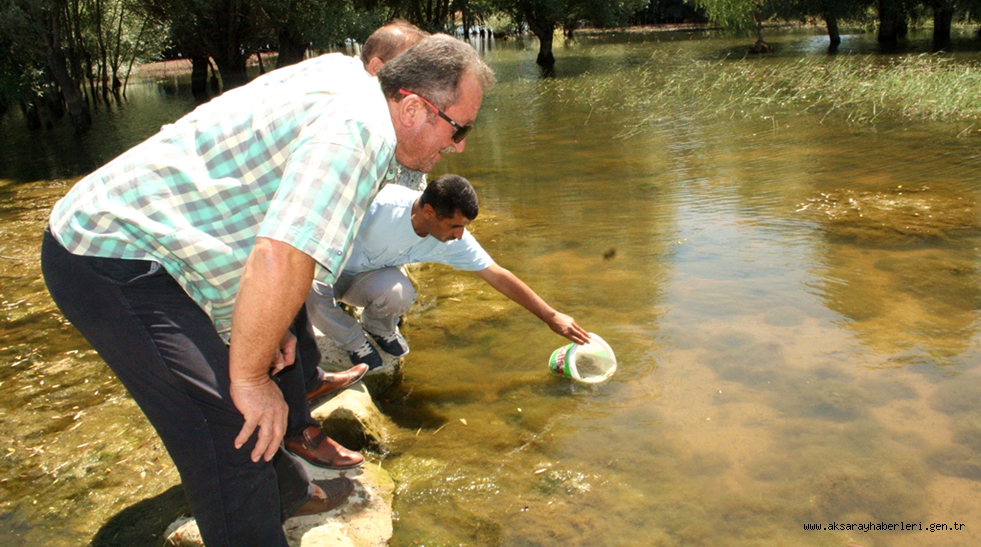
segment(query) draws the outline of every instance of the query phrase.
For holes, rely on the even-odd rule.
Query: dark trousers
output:
[[[298,386],[291,386],[292,389],[283,389],[284,399],[289,408],[286,436],[300,435],[307,426],[314,425],[319,427],[320,423],[311,417],[309,405],[306,396],[306,386],[312,386],[316,384],[321,356],[311,324],[304,304],[301,308],[289,330],[297,337],[296,357],[294,369],[298,369],[298,376],[302,376],[304,383],[301,390]]]
[[[245,420],[230,399],[228,349],[208,317],[167,272],[152,262],[71,255],[46,229],[41,254],[43,277],[56,304],[112,369],[156,429],[178,469],[188,499],[206,545],[210,547],[287,546],[281,522],[309,499],[314,488],[299,462],[281,448],[271,462],[250,460],[256,434],[239,450],[233,443]],[[276,376],[285,399],[306,403],[304,375],[317,372],[298,363]],[[309,344],[298,352],[298,359],[310,354]]]

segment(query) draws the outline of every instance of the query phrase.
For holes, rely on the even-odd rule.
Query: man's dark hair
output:
[[[420,206],[429,205],[434,208],[439,219],[452,218],[458,211],[468,219],[472,221],[477,217],[479,210],[477,194],[468,180],[458,175],[448,174],[429,182],[420,199]]]
[[[402,19],[395,19],[387,24],[375,30],[365,41],[362,47],[360,57],[362,61],[366,66],[372,58],[377,57],[386,63],[394,58],[408,48],[429,35],[429,33]]]
[[[387,63],[379,70],[377,75],[383,91],[388,99],[400,102],[403,97],[398,90],[403,89],[424,97],[441,109],[447,109],[457,102],[460,81],[464,74],[469,73],[475,77],[485,91],[494,84],[494,74],[479,56],[474,48],[461,40],[445,34],[436,34],[425,38]]]

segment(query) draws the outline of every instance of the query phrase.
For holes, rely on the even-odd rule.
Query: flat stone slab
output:
[[[344,475],[355,482],[355,490],[344,504],[328,512],[292,518],[286,521],[284,528],[290,547],[385,547],[392,538],[392,499],[394,491],[394,483],[388,473],[375,464],[367,463],[359,470],[335,471],[319,468],[303,462],[306,472],[314,479],[329,479]],[[165,533],[165,547],[204,547],[194,518],[183,518],[172,524]]]

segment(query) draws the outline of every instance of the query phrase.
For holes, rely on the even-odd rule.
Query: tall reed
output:
[[[981,121],[981,65],[975,61],[958,60],[940,54],[891,57],[864,55],[806,58],[794,60],[750,58],[707,61],[678,59],[659,51],[641,66],[621,67],[601,77],[587,74],[574,78],[549,82],[540,92],[555,93],[562,100],[588,103],[591,112],[612,109],[629,109],[637,114],[634,126],[625,130],[625,136],[650,124],[679,116],[720,117],[766,116],[817,113],[822,121],[832,115],[860,124],[868,124],[882,118],[946,121]]]

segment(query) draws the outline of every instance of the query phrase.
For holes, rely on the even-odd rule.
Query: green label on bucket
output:
[[[566,359],[567,354],[574,344],[570,344],[556,349],[551,356],[549,363],[550,370],[555,374],[568,377],[572,377],[571,372],[567,366]]]

